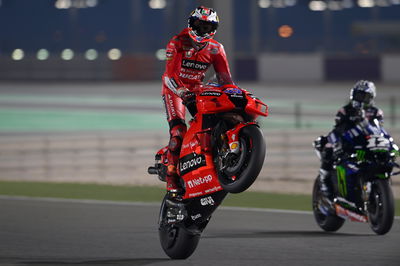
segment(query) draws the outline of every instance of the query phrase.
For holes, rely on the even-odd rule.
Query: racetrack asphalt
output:
[[[400,241],[400,219],[396,219],[390,232],[383,236],[377,236],[372,232],[367,224],[348,222],[336,233],[325,233],[317,226],[311,213],[307,212],[298,212],[231,208],[221,208],[217,210],[203,234],[198,247],[192,256],[183,261],[170,260],[164,253],[159,244],[157,229],[158,204],[49,199],[15,198],[1,196],[0,201],[0,265],[223,265],[279,265],[283,266],[304,265],[399,265],[400,257],[398,245]]]

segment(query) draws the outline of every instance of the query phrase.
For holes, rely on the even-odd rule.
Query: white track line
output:
[[[117,201],[101,200],[79,199],[52,198],[40,197],[13,196],[0,195],[0,200],[20,200],[31,201],[54,202],[80,203],[89,204],[101,204],[123,206],[158,206],[161,204],[154,202],[137,202]],[[224,206],[219,208],[223,210],[242,211],[269,212],[275,213],[298,214],[305,214],[309,215],[312,214],[312,211],[305,211],[287,210],[277,209],[261,208],[239,207],[234,207]],[[395,216],[395,220],[400,220],[400,216]]]

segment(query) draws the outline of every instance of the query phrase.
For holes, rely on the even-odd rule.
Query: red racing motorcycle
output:
[[[162,202],[159,217],[159,236],[161,245],[166,254],[173,259],[184,259],[190,256],[196,248],[202,232],[210,220],[212,214],[221,203],[228,193],[241,193],[250,187],[259,175],[265,159],[266,147],[263,134],[256,121],[257,116],[268,116],[268,106],[249,92],[234,85],[226,85],[208,84],[195,90],[191,99],[185,101],[185,105],[193,117],[189,123],[189,128],[183,140],[178,165],[178,171],[184,192],[181,198],[171,198],[167,193]],[[155,165],[148,168],[149,174],[156,174],[161,181],[165,181],[167,164],[167,146],[157,152]]]

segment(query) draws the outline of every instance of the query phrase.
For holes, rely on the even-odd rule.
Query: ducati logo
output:
[[[188,50],[187,52],[186,50],[185,57],[188,58],[192,57],[193,53],[193,51],[192,50]]]

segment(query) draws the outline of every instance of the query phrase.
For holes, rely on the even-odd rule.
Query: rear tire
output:
[[[394,200],[392,190],[390,186],[389,180],[378,179],[373,182],[372,185],[368,210],[369,223],[371,228],[376,234],[381,235],[386,234],[391,228],[393,223],[394,217]]]
[[[248,189],[254,182],[258,176],[262,168],[264,162],[266,151],[266,146],[263,134],[259,127],[255,125],[250,125],[241,129],[239,134],[240,144],[243,149],[238,160],[238,164],[228,168],[237,170],[223,171],[225,170],[220,171],[217,169],[221,169],[219,158],[216,158],[216,168],[218,172],[218,178],[221,185],[224,190],[231,193],[239,193]],[[215,154],[219,154],[218,147]],[[231,177],[235,176],[235,178]]]
[[[166,197],[165,197],[162,203],[160,211],[159,230],[159,235],[160,243],[165,253],[172,259],[185,259],[189,257],[195,250],[197,246],[200,239],[200,233],[195,233],[188,231],[185,227],[184,223],[176,224],[166,224],[166,217],[167,207],[165,203]]]
[[[334,232],[341,228],[345,221],[345,220],[339,217],[334,214],[329,214],[327,215],[321,212],[320,207],[321,203],[322,205],[323,196],[320,190],[320,184],[319,177],[317,177],[314,183],[312,199],[312,204],[314,217],[319,227],[325,231],[330,232]]]

